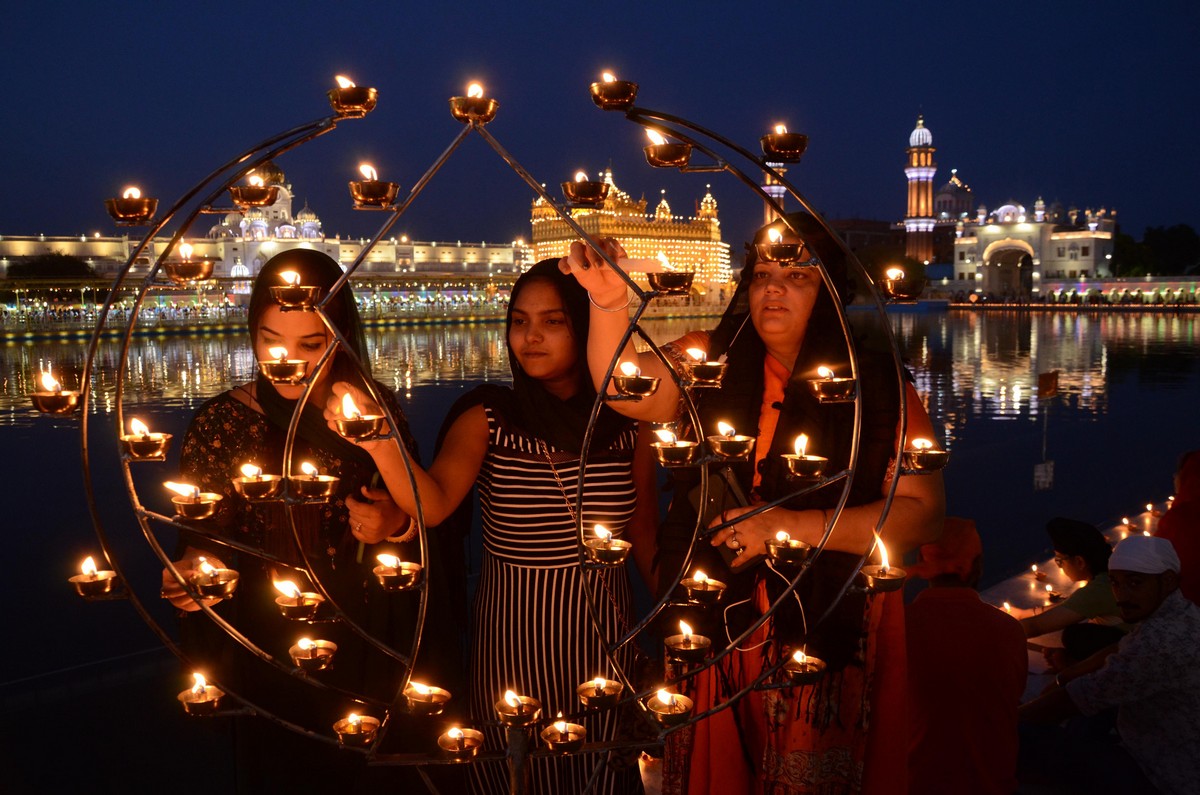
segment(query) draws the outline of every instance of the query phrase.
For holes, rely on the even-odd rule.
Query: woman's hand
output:
[[[738,556],[731,565],[736,569],[766,554],[766,541],[774,537],[781,528],[774,517],[776,508],[755,515],[723,529],[714,534],[709,542],[715,547],[724,545],[736,551]],[[735,519],[753,510],[756,506],[730,508],[711,521],[709,528]]]
[[[332,395],[327,400],[323,410],[324,417],[332,431],[337,432],[336,420],[347,418],[342,409],[344,397],[349,394],[361,415],[384,415],[384,411],[367,393],[355,386],[343,381],[333,383],[331,389]],[[370,452],[381,444],[380,439],[360,440],[348,439],[353,443],[358,445]],[[380,435],[386,436],[389,432],[389,427],[385,420]]]
[[[574,275],[576,279],[588,292],[594,304],[603,309],[615,311],[627,304],[628,287],[625,281],[589,246],[580,241],[571,242],[568,255],[559,261],[560,272]],[[596,244],[615,262],[628,255],[615,238],[601,238]]]
[[[404,530],[411,534],[410,518],[396,503],[386,489],[379,489],[363,486],[360,491],[365,499],[360,500],[351,495],[346,496],[346,503],[350,528],[355,539],[366,544],[376,544]]]
[[[179,584],[168,569],[163,569],[161,595],[177,608],[189,612],[199,611],[201,607],[192,597],[183,586]],[[186,581],[198,569],[198,562],[195,558],[187,557],[181,560],[173,562],[175,567]],[[210,553],[204,553],[204,559],[215,568],[226,568],[224,563]],[[211,606],[221,602],[221,598],[205,598],[200,600],[202,605]]]

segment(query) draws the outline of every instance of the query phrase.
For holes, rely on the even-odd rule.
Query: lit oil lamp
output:
[[[851,402],[855,399],[856,391],[856,382],[854,378],[844,377],[837,377],[832,369],[823,365],[818,367],[818,378],[807,380],[810,388],[820,403],[836,403]]]
[[[78,392],[64,390],[58,380],[49,372],[43,372],[41,376],[42,390],[30,393],[30,398],[35,408],[40,412],[45,414],[64,415],[74,412],[78,407],[80,395]]]
[[[767,160],[775,162],[795,163],[800,161],[808,145],[808,136],[796,133],[789,133],[784,124],[775,124],[773,132],[764,135],[760,140],[762,150]]]
[[[1054,590],[1052,584],[1046,583],[1045,588],[1046,596],[1047,600],[1047,604],[1052,603],[1056,603],[1063,600],[1064,597],[1062,593]]]
[[[1031,573],[1035,580],[1044,581],[1047,579],[1047,573],[1039,568],[1037,564],[1031,564]]]
[[[692,465],[697,459],[699,448],[698,442],[678,439],[674,433],[669,430],[661,429],[654,432],[660,441],[651,443],[658,461],[665,466],[671,467]]]
[[[751,455],[755,445],[755,437],[738,435],[732,426],[722,421],[718,423],[718,435],[708,436],[706,440],[710,448],[715,455],[723,459],[741,459]]]
[[[876,545],[880,552],[881,565],[864,565],[860,571],[866,583],[867,589],[876,592],[890,592],[898,590],[903,586],[906,578],[906,572],[902,569],[889,566],[889,560],[886,548],[877,532],[875,536]]]
[[[364,415],[359,409],[350,394],[346,392],[342,401],[342,418],[337,419],[335,423],[338,433],[345,438],[357,441],[373,439],[381,435],[385,420],[385,416],[372,414]]]
[[[626,110],[632,106],[636,98],[638,87],[636,83],[616,79],[612,73],[606,71],[602,75],[601,81],[591,83],[590,90],[591,98],[596,105],[603,110]]]
[[[826,663],[818,658],[808,655],[802,650],[797,650],[784,665],[784,671],[792,684],[801,686],[816,683],[822,676],[826,668]]]
[[[638,399],[652,395],[657,391],[661,379],[656,377],[643,376],[637,365],[632,362],[627,361],[619,363],[620,375],[614,374],[612,380],[615,389],[619,395],[628,398]]]
[[[451,693],[445,689],[410,681],[403,692],[409,713],[427,716],[435,716],[441,714],[451,697]]]
[[[246,185],[228,187],[233,202],[243,211],[256,207],[262,207],[274,204],[278,196],[278,185],[267,186],[261,176],[252,173],[248,176]]]
[[[767,230],[767,242],[755,243],[756,254],[759,260],[774,262],[791,267],[811,267],[819,264],[819,260],[812,256],[805,242],[796,237],[794,233],[789,229],[773,226]]]
[[[348,747],[365,747],[371,745],[374,741],[381,724],[379,719],[369,716],[352,713],[345,718],[334,723],[333,729],[337,736],[340,745]]]
[[[222,599],[231,597],[236,590],[240,575],[235,570],[213,566],[205,557],[201,556],[197,558],[195,570],[189,575],[189,585],[203,597]]]
[[[172,439],[172,435],[164,433],[152,433],[144,423],[136,418],[132,418],[130,422],[130,433],[119,437],[126,456],[133,460],[150,461],[148,460],[160,461],[164,460]]]
[[[106,595],[112,592],[118,579],[114,571],[97,570],[94,558],[89,556],[83,562],[80,568],[81,573],[70,577],[69,580],[79,595],[85,598],[94,598]]]
[[[289,654],[294,665],[308,673],[312,673],[323,670],[329,667],[337,650],[337,646],[335,642],[324,640],[312,640],[308,638],[301,638],[297,643],[289,648]]]
[[[590,709],[599,709],[610,708],[616,705],[623,691],[624,687],[620,681],[607,679],[603,677],[598,677],[591,681],[580,684],[577,688],[577,693],[583,705]]]
[[[410,590],[418,584],[422,568],[418,563],[403,561],[397,556],[381,552],[376,558],[379,564],[373,570],[373,574],[384,589],[389,591]]]
[[[717,604],[721,599],[726,590],[727,586],[724,582],[710,578],[701,570],[697,569],[691,578],[681,579],[680,586],[684,588],[688,602],[709,606]]]
[[[577,752],[582,748],[586,735],[586,729],[581,725],[568,722],[562,719],[562,713],[558,712],[558,719],[540,732],[540,737],[550,753],[563,754]]]
[[[177,285],[191,284],[212,278],[214,264],[213,260],[193,260],[192,255],[195,247],[187,243],[182,243],[179,247],[180,260],[168,260],[163,263],[163,269],[168,278]]]
[[[659,264],[658,269],[646,271],[648,283],[652,290],[661,295],[686,295],[690,292],[695,276],[694,271],[678,270],[672,266],[664,252],[659,252],[655,258]]]
[[[1005,600],[1002,605],[1002,609],[1007,613],[1011,615],[1013,610],[1011,603]]]
[[[398,183],[379,180],[377,172],[371,165],[364,163],[359,165],[359,170],[363,177],[363,180],[353,180],[348,183],[355,209],[385,209],[391,206],[395,201],[400,187]]]
[[[774,562],[787,565],[800,565],[808,558],[812,550],[811,545],[798,539],[794,539],[785,531],[779,531],[774,538],[768,539],[765,543],[769,559]]]
[[[271,358],[259,362],[259,369],[263,376],[273,384],[280,384],[293,385],[302,383],[307,375],[308,362],[304,359],[288,359],[289,352],[286,347],[280,346],[269,347],[268,352]]]
[[[303,499],[327,500],[334,494],[340,481],[339,477],[319,474],[316,466],[309,462],[301,462],[300,467],[302,475],[293,475],[288,477],[288,484],[289,490],[293,495]]]
[[[273,299],[279,304],[282,311],[291,311],[296,310],[311,311],[320,295],[321,290],[319,286],[300,285],[300,275],[294,271],[285,271],[278,274],[285,284],[271,286],[270,291]]]
[[[246,499],[251,501],[272,500],[278,498],[282,491],[283,479],[281,475],[264,475],[262,468],[252,463],[246,463],[239,468],[243,476],[232,478],[232,484],[236,492]]]
[[[106,210],[118,226],[130,226],[143,225],[150,222],[157,208],[158,200],[153,198],[143,197],[140,190],[136,187],[130,186],[124,191],[122,196],[118,198],[109,198],[104,201]]]
[[[374,109],[377,103],[377,92],[376,88],[358,87],[351,79],[338,74],[335,78],[338,86],[328,91],[328,97],[332,108],[337,116],[345,118],[361,118]]]
[[[687,166],[689,162],[692,148],[691,144],[670,142],[661,134],[654,130],[646,129],[647,136],[652,143],[644,147],[644,151],[647,161],[651,166],[661,168],[681,168]]]
[[[821,456],[806,454],[807,445],[809,440],[806,434],[799,434],[794,442],[794,454],[783,454],[790,474],[793,478],[811,480],[819,479],[823,476],[828,459]]]
[[[538,700],[531,697],[518,695],[513,690],[507,690],[503,698],[494,703],[494,708],[501,723],[508,727],[522,727],[535,723],[540,719],[542,706]]]
[[[897,302],[908,302],[917,301],[924,288],[924,279],[908,278],[904,269],[893,267],[885,270],[885,277],[880,285],[883,292],[888,299]]]
[[[165,487],[176,494],[171,499],[177,516],[181,518],[196,520],[209,518],[215,511],[218,503],[223,497],[219,494],[201,491],[199,487],[188,484],[168,481],[164,483]]]
[[[485,97],[482,86],[478,83],[470,83],[465,96],[452,97],[449,101],[451,112],[453,117],[463,123],[476,123],[482,125],[492,121],[498,109],[498,102],[492,98]]]
[[[624,563],[632,547],[630,542],[614,538],[612,532],[598,523],[594,528],[595,537],[584,540],[585,558],[592,563],[611,566],[620,565]]]
[[[903,466],[906,471],[914,473],[925,473],[938,471],[944,468],[948,461],[948,452],[937,449],[929,439],[918,438],[913,440],[909,447],[903,451]]]
[[[608,182],[589,180],[587,173],[581,170],[575,173],[573,181],[565,181],[561,183],[561,189],[568,202],[575,205],[584,206],[599,206],[607,199],[610,188]]]
[[[683,362],[686,376],[693,387],[719,387],[723,378],[726,366],[725,362],[717,361],[713,362],[707,361],[707,352],[698,348],[688,348],[686,352],[688,359]]]
[[[484,742],[484,734],[476,729],[462,729],[458,727],[452,727],[446,732],[440,735],[437,740],[439,748],[455,762],[465,762],[474,757]]]
[[[645,704],[659,724],[665,727],[672,727],[687,723],[694,705],[692,700],[688,697],[670,692],[661,688],[656,694],[646,699]]]
[[[706,636],[693,634],[691,626],[683,621],[679,621],[680,634],[666,637],[664,641],[668,655],[672,660],[691,663],[700,662],[708,654],[713,642]]]
[[[274,600],[284,617],[297,620],[312,620],[315,616],[324,599],[320,594],[309,592],[302,592],[296,584],[290,581],[274,581],[273,586],[282,594]]]
[[[179,693],[177,697],[187,714],[193,716],[206,716],[214,714],[219,708],[220,702],[225,693],[214,685],[209,685],[203,675],[199,673],[193,673],[194,681],[193,686]]]

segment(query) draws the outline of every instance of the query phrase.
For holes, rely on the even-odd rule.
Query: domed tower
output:
[[[670,222],[673,217],[671,209],[665,197],[666,190],[662,188],[660,201],[655,210],[655,220],[658,221]]]
[[[924,125],[923,116],[919,116],[909,139],[907,166],[905,172],[908,183],[907,211],[904,221],[906,233],[906,256],[923,262],[933,260],[933,232],[934,228],[933,179],[936,172],[932,134]]]
[[[703,219],[717,219],[718,211],[718,207],[717,202],[711,193],[711,185],[706,185],[706,195],[701,199],[697,213],[697,217]]]

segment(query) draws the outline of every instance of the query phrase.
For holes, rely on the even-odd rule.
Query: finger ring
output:
[[[355,528],[357,532],[361,532],[363,528],[363,526],[362,522],[358,522],[357,524],[356,522],[356,528]]]
[[[728,543],[731,548],[736,549],[740,548],[740,544],[735,536],[731,536]]]

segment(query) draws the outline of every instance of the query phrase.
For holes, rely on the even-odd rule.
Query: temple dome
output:
[[[933,142],[931,131],[924,126],[923,116],[918,116],[916,126],[910,134],[909,141],[909,147],[932,146]]]
[[[285,176],[283,171],[272,161],[267,161],[254,170],[254,174],[261,177],[264,181],[265,186],[285,184]]]

